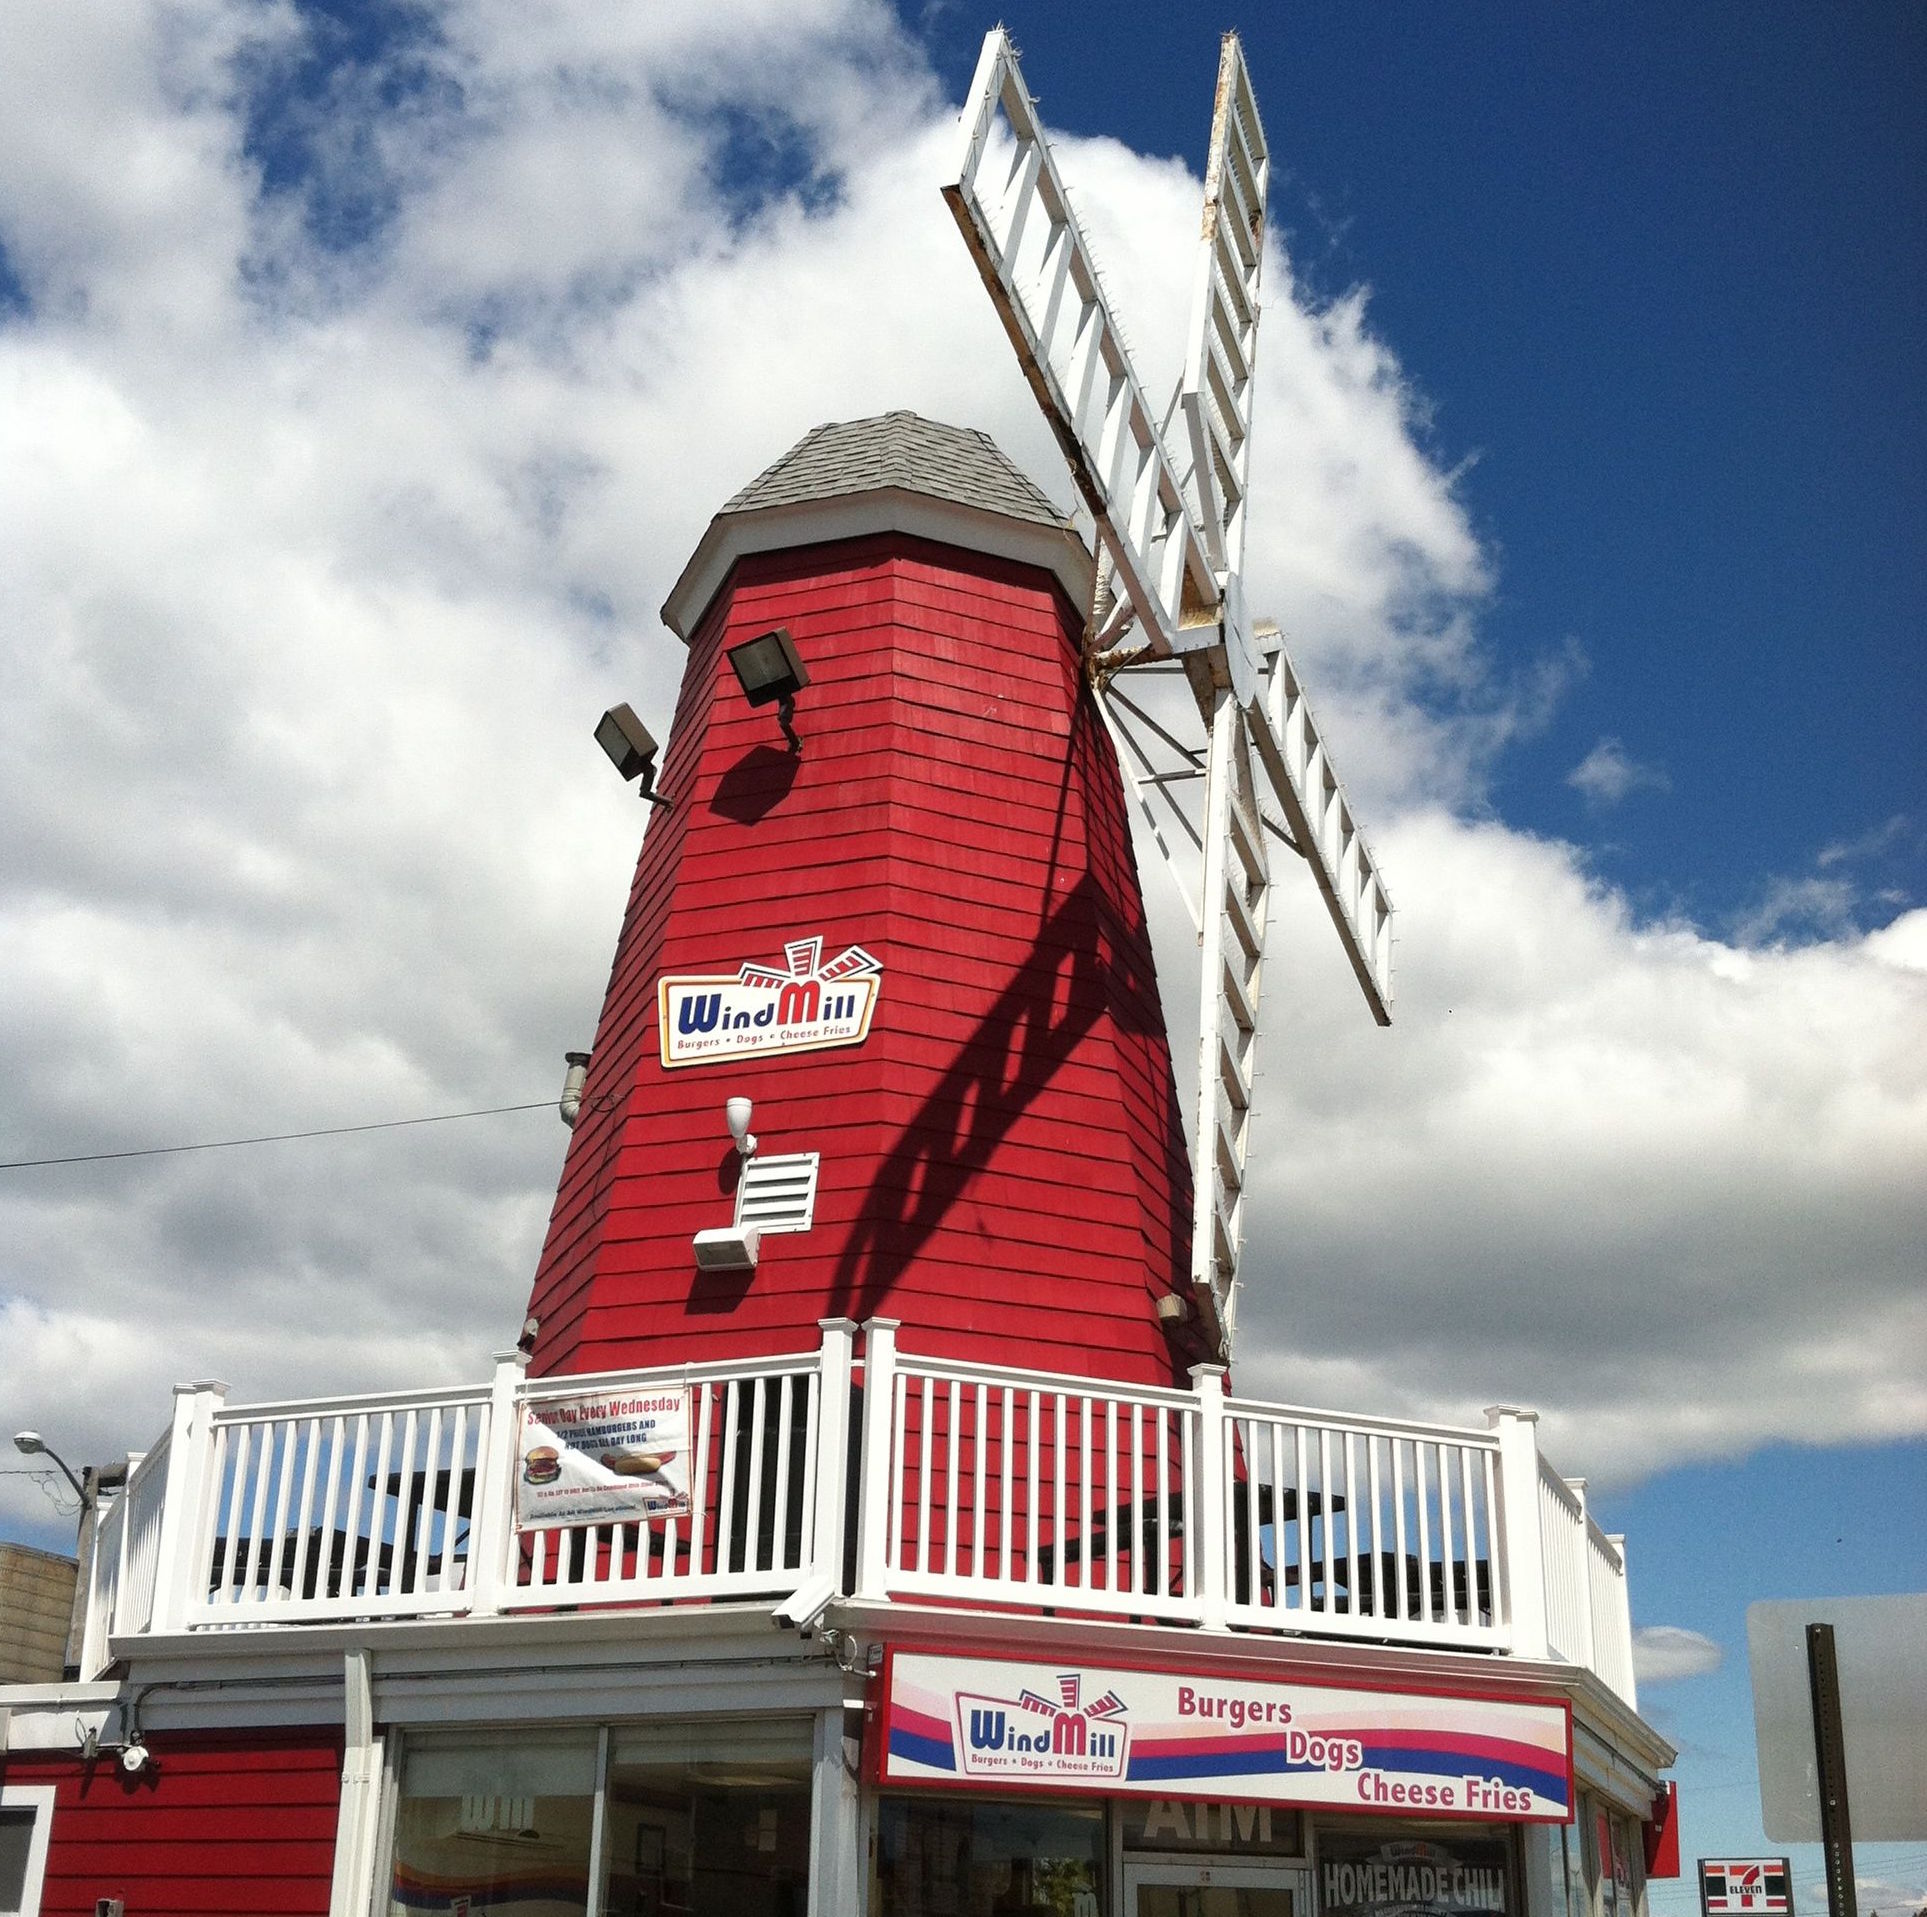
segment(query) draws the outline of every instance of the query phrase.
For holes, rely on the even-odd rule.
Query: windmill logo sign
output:
[[[670,1069],[748,1056],[859,1045],[867,1038],[881,983],[882,964],[860,946],[852,945],[827,962],[822,959],[823,939],[816,936],[786,942],[782,965],[745,960],[733,974],[665,975],[657,981],[661,1063]]]
[[[1124,1703],[1111,1688],[1089,1704],[1081,1704],[1082,1675],[1073,1671],[1057,1675],[1055,1700],[1030,1687],[1021,1687],[1014,1698],[971,1694],[960,1690],[955,1695],[957,1750],[964,1776],[1034,1782],[1062,1779],[1118,1779],[1124,1775],[1129,1743]]]
[[[890,1649],[885,1657],[876,1776],[880,1784],[1003,1789],[1032,1786],[1160,1799],[1209,1798],[1519,1821],[1567,1822],[1572,1810],[1569,1717],[1556,1702],[1382,1692],[1140,1667],[1081,1668],[954,1654]]]

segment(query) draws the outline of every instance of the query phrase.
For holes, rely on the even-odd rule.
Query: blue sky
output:
[[[1690,1861],[1697,1856],[1793,1854],[1800,1908],[1825,1908],[1820,1847],[1771,1844],[1761,1829],[1745,1621],[1747,1605],[1758,1599],[1894,1593],[1927,1590],[1927,1443],[1876,1447],[1766,1447],[1742,1463],[1665,1471],[1632,1490],[1603,1493],[1596,1502],[1602,1527],[1626,1534],[1637,1623],[1658,1622],[1699,1633],[1721,1647],[1721,1661],[1712,1671],[1642,1688],[1641,1709],[1680,1749],[1683,1878],[1656,1891],[1653,1907],[1664,1917],[1687,1917],[1698,1908]],[[1856,1875],[1918,1891],[1927,1844],[1856,1846]],[[1862,1910],[1882,1908],[1880,1894],[1862,1891]]]
[[[1274,154],[1272,216],[1313,295],[1369,285],[1373,318],[1431,408],[1425,432],[1496,558],[1498,582],[1481,629],[1517,673],[1557,662],[1560,693],[1543,731],[1512,746],[1491,784],[1490,803],[1512,824],[1585,843],[1590,862],[1649,914],[1790,935],[1883,923],[1927,893],[1927,10],[1912,6],[1263,8],[1239,20]],[[1680,1745],[1686,1856],[1770,1849],[1759,1827],[1743,1614],[1753,1598],[1927,1589],[1927,1448],[1766,1446],[1741,1462],[1668,1471],[1601,1500],[1603,1520],[1629,1534],[1638,1621],[1699,1631],[1723,1653],[1717,1671],[1647,1688],[1646,1708]],[[1127,4],[1104,11],[1045,8],[1012,24],[1047,124],[1201,161],[1215,47],[1180,11]],[[927,9],[941,71],[960,92],[977,48],[973,15]],[[1628,771],[1611,818],[1572,776],[1601,738],[1619,742]],[[1861,1848],[1860,1872],[1919,1888],[1926,1845]],[[1690,1877],[1655,1900],[1669,1916],[1698,1908]],[[1820,1878],[1815,1849],[1799,1856],[1802,1885]]]
[[[1328,295],[1368,284],[1373,318],[1432,409],[1428,436],[1497,556],[1499,583],[1483,632],[1517,669],[1578,652],[1551,723],[1509,755],[1492,797],[1509,821],[1586,840],[1599,869],[1651,910],[1735,925],[1773,905],[1776,883],[1828,878],[1850,884],[1782,899],[1786,931],[1808,933],[1842,910],[1871,925],[1927,894],[1927,45],[1927,13],[1914,6],[1769,4],[1738,13],[1708,6],[1251,8],[1241,27],[1278,168],[1271,205],[1301,279]],[[1216,37],[1183,9],[1127,4],[1100,10],[1046,7],[1011,23],[1048,124],[1202,162]],[[1567,776],[1602,736],[1619,740],[1638,778],[1604,834]],[[967,8],[926,8],[940,69],[954,93],[966,85],[982,24]]]
[[[1281,902],[1241,1361],[1251,1388],[1293,1401],[1466,1421],[1495,1399],[1538,1403],[1549,1449],[1631,1534],[1638,1622],[1702,1634],[1720,1666],[1645,1693],[1683,1749],[1688,1850],[1755,1844],[1742,1615],[1750,1597],[1920,1588],[1927,1161],[1927,863],[1922,616],[1927,600],[1927,11],[1903,6],[1272,9],[1244,26],[1276,160],[1252,562],[1287,629],[1401,907],[1399,1022],[1374,1032],[1309,902]],[[665,734],[681,657],[654,614],[711,511],[812,424],[902,405],[984,428],[1062,497],[1064,475],[935,191],[986,17],[952,4],[739,0],[677,8],[131,2],[32,14],[0,77],[0,842],[0,1157],[104,1150],[543,1099],[592,1025],[634,852],[635,817],[586,743],[593,714],[624,698]],[[175,1378],[228,1376],[242,1400],[475,1377],[520,1317],[561,1151],[542,1113],[355,1141],[18,1176],[0,1187],[0,1422],[100,1458],[151,1440]],[[1219,24],[1167,8],[1038,6],[1010,23],[1152,389],[1173,374]],[[0,1475],[0,1526],[49,1545],[64,1533],[35,1485]],[[1150,876],[1172,1029],[1188,1020],[1188,953]]]

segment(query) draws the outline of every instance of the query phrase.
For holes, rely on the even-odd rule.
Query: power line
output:
[[[378,1131],[550,1108],[555,1101],[543,1100],[530,1103],[294,1132],[148,1148],[0,1162],[0,1171],[114,1161]]]

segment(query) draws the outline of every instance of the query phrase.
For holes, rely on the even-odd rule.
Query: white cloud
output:
[[[1708,1674],[1718,1669],[1723,1659],[1723,1649],[1716,1641],[1690,1629],[1674,1626],[1646,1626],[1634,1630],[1633,1653],[1635,1676],[1640,1685],[1658,1684]]]
[[[1601,737],[1582,761],[1567,774],[1566,783],[1580,792],[1590,806],[1597,808],[1617,804],[1639,789],[1669,791],[1671,781],[1662,768],[1632,760],[1617,737]]]
[[[439,76],[409,111],[368,119],[330,162],[386,209],[371,245],[319,246],[315,206],[264,191],[246,135],[249,76],[283,72],[305,29],[295,12],[215,0],[150,8],[75,2],[16,35],[0,73],[0,238],[34,305],[0,332],[0,1087],[0,1158],[130,1147],[539,1099],[593,1026],[641,822],[588,743],[592,716],[624,697],[665,733],[681,656],[654,613],[711,510],[812,424],[900,405],[986,429],[1064,500],[1063,470],[933,185],[951,132],[931,77],[884,8],[849,0],[663,8],[467,6],[418,54]],[[1311,1400],[1463,1418],[1495,1398],[1537,1400],[1563,1467],[1631,1470],[1780,1437],[1866,1437],[1927,1426],[1917,1252],[1927,1180],[1927,914],[1866,937],[1821,915],[1797,951],[1640,923],[1572,848],[1480,820],[1484,770],[1552,695],[1495,672],[1478,639],[1490,560],[1413,429],[1423,410],[1359,295],[1309,311],[1272,260],[1257,418],[1252,603],[1284,624],[1402,905],[1400,1023],[1373,1030],[1306,886],[1285,888],[1273,952],[1242,1376]],[[472,1376],[519,1322],[565,1137],[542,1113],[351,1139],[6,1175],[0,1185],[0,1415],[98,1457],[151,1438],[175,1378],[226,1376],[243,1398]],[[1079,140],[1060,152],[1153,385],[1175,368],[1199,189],[1176,164]],[[718,189],[719,141],[774,126],[797,190],[749,204]],[[1175,1024],[1190,1022],[1189,933],[1161,950]],[[35,1517],[32,1484],[2,1479],[0,1514]]]
[[[1816,864],[1823,869],[1845,863],[1857,863],[1876,858],[1915,835],[1911,821],[1904,815],[1895,815],[1876,827],[1850,840],[1831,842],[1816,855]]]
[[[1871,1917],[1885,1908],[1891,1916],[1910,1917],[1927,1903],[1927,1873],[1917,1867],[1897,1877],[1855,1876],[1856,1904],[1866,1909]],[[1812,1906],[1817,1908],[1826,1901],[1828,1889],[1824,1876],[1802,1887]]]

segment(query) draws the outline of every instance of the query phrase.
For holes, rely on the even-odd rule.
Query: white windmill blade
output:
[[[954,177],[942,188],[1045,415],[1051,424],[1154,657],[1205,650],[1217,643],[1221,590],[1150,406],[1126,352],[1006,33],[1000,26],[988,33],[960,124],[961,145]]]
[[[1201,969],[1201,1009],[1196,1116],[1191,1280],[1193,1299],[1216,1315],[1211,1331],[1228,1358],[1235,1330],[1238,1268],[1244,1231],[1245,1193],[1265,942],[1271,884],[1250,729],[1234,700],[1220,694],[1211,719],[1206,771]]]
[[[1298,850],[1306,857],[1377,1024],[1392,1023],[1392,899],[1366,842],[1310,712],[1301,681],[1282,643],[1274,636],[1262,642],[1277,649],[1268,666],[1262,698],[1245,712],[1245,721],[1253,744]]]
[[[1206,171],[1197,274],[1181,403],[1190,441],[1198,514],[1210,559],[1217,570],[1235,575],[1242,571],[1249,468],[1249,447],[1269,162],[1268,147],[1238,34],[1223,34]]]
[[[1221,47],[1186,373],[1162,425],[1151,410],[1119,335],[1006,33],[988,33],[961,123],[957,171],[943,191],[1094,520],[1101,552],[1089,643],[1101,694],[1121,669],[1179,657],[1208,734],[1202,754],[1184,746],[1146,711],[1130,711],[1185,763],[1160,774],[1106,701],[1126,772],[1163,855],[1177,869],[1150,798],[1170,804],[1203,859],[1198,901],[1178,881],[1199,930],[1202,960],[1191,1292],[1226,1356],[1234,1333],[1265,936],[1272,882],[1260,799],[1268,788],[1314,876],[1377,1022],[1391,1022],[1391,904],[1282,645],[1258,638],[1247,617],[1242,580],[1269,151],[1239,39],[1227,33]],[[1204,819],[1195,831],[1178,807],[1169,781],[1203,778]],[[1189,440],[1190,470],[1177,472],[1163,436],[1181,410]],[[1118,645],[1134,620],[1143,645]]]

